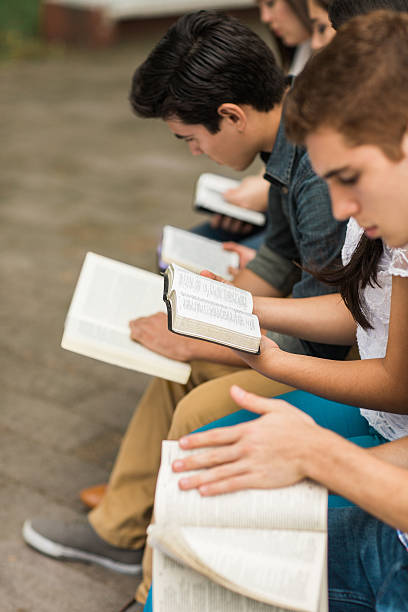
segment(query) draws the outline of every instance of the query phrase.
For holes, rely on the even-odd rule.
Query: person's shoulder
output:
[[[297,204],[308,203],[309,198],[317,198],[324,201],[331,208],[331,204],[328,186],[324,180],[316,174],[312,166],[307,150],[303,147],[296,147],[296,154],[292,170],[292,187],[295,198],[300,200]]]
[[[295,159],[295,172],[297,176],[301,177],[308,178],[324,182],[315,172],[312,166],[311,161],[306,148],[302,146],[295,145],[296,154]]]

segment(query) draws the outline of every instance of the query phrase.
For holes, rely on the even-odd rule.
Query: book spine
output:
[[[164,273],[163,278],[164,278],[163,299],[164,302],[166,306],[167,312],[168,329],[173,332],[172,319],[172,308],[171,303],[168,298],[169,282],[167,269]]]

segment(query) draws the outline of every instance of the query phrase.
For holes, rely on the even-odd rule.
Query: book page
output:
[[[188,332],[195,333],[194,323],[196,323],[198,336],[204,338],[202,326],[197,324],[202,323],[242,334],[259,338],[261,336],[259,323],[258,319],[255,315],[249,314],[211,302],[183,294],[177,294],[175,300],[177,317],[183,317],[192,321],[188,326]],[[183,328],[179,330],[173,319],[173,331],[185,331]],[[209,329],[208,338],[210,339],[217,338],[216,334],[213,335]]]
[[[140,316],[145,316],[159,311],[167,312],[162,300],[163,279],[158,275],[93,253],[88,253],[85,259],[75,293],[68,312],[67,318],[73,317],[86,319],[119,331],[129,331],[129,321]]]
[[[290,609],[314,612],[318,609],[321,595],[322,575],[326,554],[326,533],[301,531],[184,527],[179,528],[161,527],[156,524],[149,527],[149,541],[153,546],[174,559],[180,560],[194,570],[205,575],[213,581],[246,597]]]
[[[229,267],[239,268],[239,257],[237,253],[224,250],[221,242],[213,240],[197,235],[193,233],[170,226],[164,226],[163,233],[162,252],[161,256],[162,260],[169,264],[175,263],[185,267],[195,272],[200,273],[203,269],[207,269],[227,280],[233,279],[228,270]]]
[[[327,523],[327,489],[312,482],[306,481],[290,487],[262,490],[252,489],[211,497],[201,497],[197,490],[181,491],[178,486],[181,474],[172,472],[171,465],[175,459],[191,453],[191,451],[182,451],[176,441],[164,441],[162,445],[162,458],[157,485],[155,505],[156,522],[161,525],[169,524],[183,526],[193,526],[245,528],[249,525],[253,529],[299,529],[325,531]]]
[[[272,606],[241,596],[214,583],[204,576],[187,567],[181,565],[172,559],[154,549],[153,558],[153,592],[154,612],[282,612],[282,608]]]
[[[195,206],[199,208],[201,207],[209,211],[221,214],[227,216],[259,226],[263,226],[266,222],[266,218],[265,214],[238,206],[230,203],[225,200],[222,194],[229,189],[237,187],[240,183],[234,180],[223,176],[210,173],[204,173],[198,178],[195,197]]]
[[[166,358],[143,347],[130,339],[129,321],[134,318],[151,314],[159,311],[166,312],[162,297],[163,280],[160,276],[89,252],[85,259],[70,307],[67,315],[62,343],[62,347],[109,363],[182,382],[186,382],[191,370],[190,365]]]
[[[214,302],[251,314],[253,309],[253,301],[251,293],[237,287],[208,278],[192,272],[178,265],[173,264],[172,268],[174,272],[173,279],[170,289],[182,294],[200,298],[210,302]]]

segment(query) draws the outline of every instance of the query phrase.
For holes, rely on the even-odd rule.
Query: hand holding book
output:
[[[222,195],[227,202],[254,211],[265,212],[267,208],[270,183],[262,177],[264,172],[261,174],[244,177],[236,187],[231,187],[224,191]]]
[[[236,253],[239,257],[239,267],[234,267],[230,266],[228,269],[230,276],[234,279],[239,272],[251,261],[255,258],[256,254],[256,250],[246,246],[233,242],[224,242],[223,245],[224,250]]]
[[[264,213],[258,211],[266,209],[268,186],[267,182],[261,177],[256,177],[256,182],[261,192],[255,196],[256,205],[252,206],[254,192],[253,187],[244,183],[248,178],[241,182],[222,176],[210,173],[204,173],[198,178],[195,196],[194,207],[199,212],[214,213],[224,229],[233,230],[230,224],[238,221],[239,225],[235,227],[244,229],[247,224],[263,227],[267,221]],[[235,199],[235,203],[228,203],[228,199]],[[235,229],[232,231],[240,231]]]

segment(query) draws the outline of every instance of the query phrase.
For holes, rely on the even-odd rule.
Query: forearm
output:
[[[244,367],[248,365],[240,358],[239,354],[228,347],[201,340],[189,338],[185,338],[186,342],[186,354],[185,361],[199,360],[209,361],[233,366]]]
[[[238,287],[247,290],[255,296],[282,297],[283,294],[277,289],[250,270],[245,268],[235,276],[233,284]]]
[[[408,400],[405,380],[391,375],[386,365],[386,359],[377,359],[350,361],[337,361],[317,358],[305,355],[297,355],[271,348],[263,351],[261,346],[261,355],[253,356],[248,353],[239,353],[245,361],[252,367],[261,373],[275,380],[338,402],[371,409],[402,414],[408,413]]]
[[[408,436],[391,442],[367,449],[367,453],[376,457],[381,460],[396,466],[406,469],[408,469]]]
[[[274,299],[262,297],[254,297],[254,312],[259,318],[261,327],[281,333],[304,339],[313,342],[320,342],[330,344],[350,345],[355,342],[356,324],[339,294],[326,295],[300,299],[286,298]]]
[[[307,476],[324,485],[332,491],[345,497],[385,522],[404,531],[408,531],[408,470],[398,467],[381,459],[373,453],[358,447],[330,431],[319,428],[314,441],[305,451],[303,461],[306,467]],[[408,438],[404,444],[408,447]],[[384,445],[384,449],[389,445]]]

